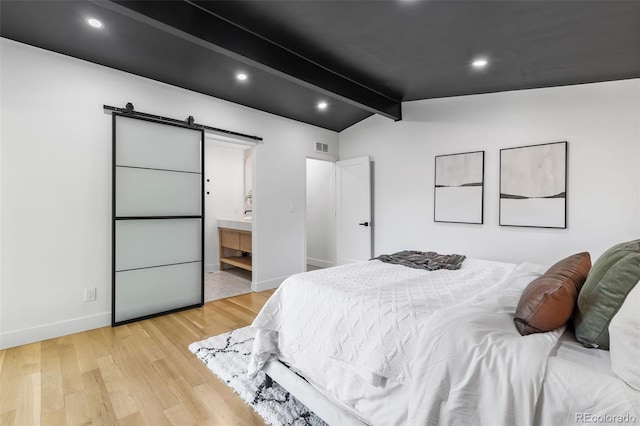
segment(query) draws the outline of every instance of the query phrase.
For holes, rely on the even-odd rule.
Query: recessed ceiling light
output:
[[[328,103],[325,101],[321,101],[317,104],[317,108],[320,110],[326,110],[328,106]]]
[[[100,20],[93,18],[88,18],[87,21],[87,23],[91,26],[95,28],[102,28],[103,26],[102,22]]]
[[[236,79],[240,81],[246,81],[248,79],[248,75],[245,73],[244,73],[241,72],[236,74]]]
[[[475,68],[479,68],[478,69],[486,67],[489,64],[488,59],[484,58],[480,58],[473,60],[474,61],[470,64]]]

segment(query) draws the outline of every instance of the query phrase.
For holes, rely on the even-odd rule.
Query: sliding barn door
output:
[[[184,126],[115,114],[113,114],[113,271],[112,326],[175,311],[203,305],[204,299],[203,239],[204,209],[202,190],[204,170],[203,157],[204,131]]]

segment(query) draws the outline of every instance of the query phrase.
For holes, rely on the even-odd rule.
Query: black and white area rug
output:
[[[247,367],[256,331],[248,327],[244,327],[189,345],[189,350],[195,354],[213,373],[226,383],[269,424],[276,426],[284,425],[293,426],[309,425],[314,426],[326,426],[325,422],[317,416],[274,381],[271,387],[265,387],[265,374],[261,372],[254,378],[250,378],[247,374]]]

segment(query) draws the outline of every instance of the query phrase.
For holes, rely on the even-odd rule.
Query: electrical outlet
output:
[[[97,288],[93,287],[95,288],[86,288],[85,291],[85,302],[91,301],[95,301],[96,300]]]

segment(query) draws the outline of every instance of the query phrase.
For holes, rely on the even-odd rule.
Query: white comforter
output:
[[[545,267],[528,264],[517,265],[466,259],[461,270],[428,272],[375,261],[361,263],[294,276],[284,282],[270,299],[253,323],[258,330],[249,369],[256,372],[272,354],[296,367],[337,403],[372,425],[529,425],[534,423],[536,404],[542,386],[549,354],[563,329],[524,337],[519,335],[513,324],[513,314],[521,293],[528,283],[544,272]]]
[[[522,264],[507,279],[486,293],[460,306],[444,309],[435,313],[428,321],[428,331],[413,363],[417,371],[413,373],[408,410],[408,425],[533,425],[535,418],[536,406],[543,383],[549,355],[565,327],[550,332],[521,336],[513,324],[513,315],[521,293],[528,283],[544,272],[544,268],[534,265]]]
[[[429,317],[434,311],[459,303],[483,292],[502,280],[516,266],[512,264],[466,259],[460,270],[427,271],[389,264],[374,260],[292,276],[284,282],[272,296],[251,325],[258,329],[248,372],[257,371],[272,354],[281,355],[279,348],[286,348],[287,359],[327,357],[343,364],[374,386],[383,386],[387,381],[402,382],[411,379],[412,363],[417,356],[416,349],[428,331],[426,324]]]

